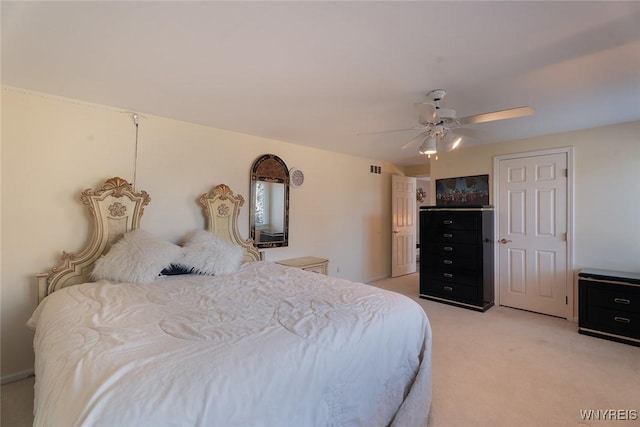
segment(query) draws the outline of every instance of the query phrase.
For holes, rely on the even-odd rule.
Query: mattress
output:
[[[146,285],[103,281],[66,287],[46,297],[27,324],[35,330],[35,426],[368,426],[425,426],[431,402],[431,327],[422,307],[403,295],[366,285],[268,262],[244,263],[237,273],[215,277],[194,275],[166,276]]]

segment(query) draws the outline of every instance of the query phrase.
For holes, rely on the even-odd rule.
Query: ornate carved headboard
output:
[[[53,268],[48,272],[37,275],[38,283],[38,300],[40,301],[53,292],[64,287],[92,281],[90,277],[94,262],[102,255],[107,252],[112,244],[128,231],[138,228],[145,206],[149,204],[151,199],[145,191],[135,193],[130,183],[119,177],[107,179],[100,189],[95,191],[87,189],[81,193],[81,201],[88,209],[93,222],[93,229],[91,239],[86,248],[78,253],[72,253],[62,252],[62,264]]]
[[[234,195],[233,191],[225,184],[220,184],[212,189],[209,193],[203,194],[199,199],[205,220],[205,228],[223,239],[241,246],[245,251],[244,261],[257,261],[261,259],[261,254],[255,246],[252,239],[243,239],[240,234],[238,228],[238,218],[240,210],[244,203],[244,198],[240,195]]]

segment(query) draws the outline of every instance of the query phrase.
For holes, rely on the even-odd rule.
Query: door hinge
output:
[[[563,171],[563,173],[565,177],[568,177],[568,168],[565,168]]]
[[[567,241],[567,234],[565,231],[563,234],[562,232],[561,239],[563,241]]]
[[[565,296],[565,304],[568,305],[568,296]]]

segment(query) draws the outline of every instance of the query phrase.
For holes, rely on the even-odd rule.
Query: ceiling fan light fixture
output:
[[[423,155],[429,155],[436,154],[437,152],[437,142],[435,137],[431,136],[432,137],[427,137],[422,144],[419,149],[419,153]]]
[[[444,119],[455,120],[456,118],[456,111],[452,109],[444,108],[439,108],[438,111],[438,116],[440,119]]]

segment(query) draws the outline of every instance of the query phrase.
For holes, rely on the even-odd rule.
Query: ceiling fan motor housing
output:
[[[437,102],[441,100],[445,97],[446,93],[446,90],[442,89],[437,89],[430,91],[427,95],[428,98],[435,102]]]

